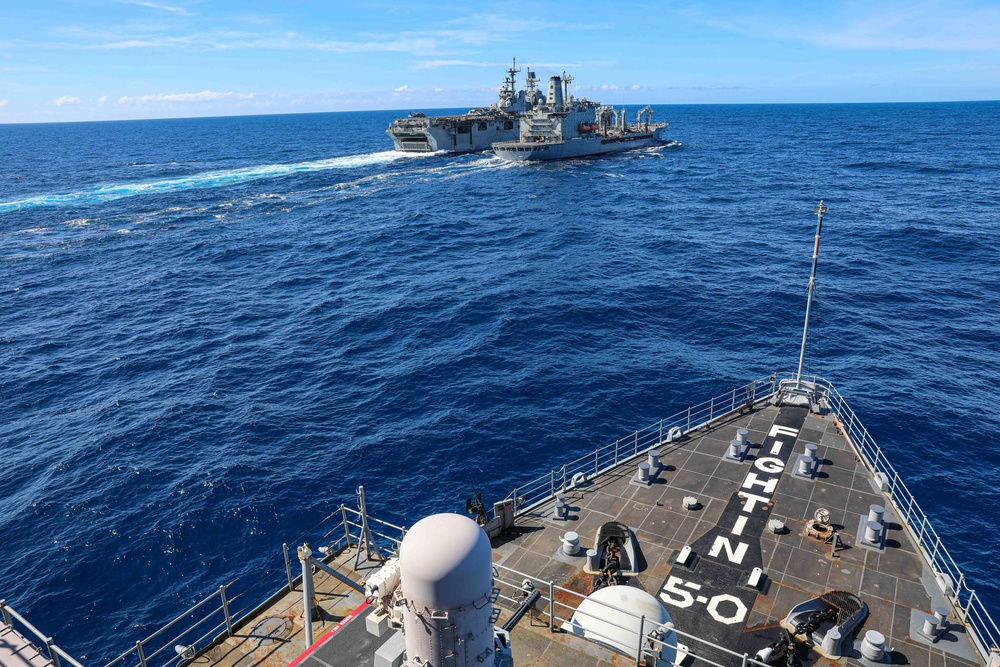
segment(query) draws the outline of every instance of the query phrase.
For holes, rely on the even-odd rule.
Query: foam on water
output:
[[[184,176],[132,182],[98,184],[67,192],[42,194],[6,201],[0,201],[0,214],[37,208],[89,205],[108,202],[139,195],[171,193],[196,189],[224,187],[265,179],[271,179],[301,173],[341,169],[353,169],[389,163],[402,159],[425,156],[429,154],[411,154],[392,151],[382,151],[373,153],[346,156],[288,164],[270,164],[205,172]]]

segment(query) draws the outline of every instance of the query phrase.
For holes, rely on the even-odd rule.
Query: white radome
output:
[[[652,595],[638,588],[624,585],[604,587],[591,594],[579,605],[570,622],[564,625],[564,629],[593,641],[604,644],[625,655],[635,657],[639,643],[641,624],[643,636],[672,622],[664,606]],[[670,625],[663,639],[666,645],[661,654],[660,665],[671,665],[675,663],[677,638]]]

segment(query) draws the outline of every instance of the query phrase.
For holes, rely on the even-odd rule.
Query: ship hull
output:
[[[460,117],[432,117],[416,119],[401,119],[393,122],[386,131],[393,141],[395,150],[403,152],[425,153],[443,151],[455,153],[477,152],[489,150],[493,143],[515,141],[519,138],[519,127],[513,116],[484,119],[472,119]]]
[[[560,142],[503,142],[494,144],[493,149],[497,156],[508,161],[537,161],[563,159],[600,155],[656,145],[663,141],[662,132],[658,130],[648,133],[641,133],[619,137],[600,137],[576,138]]]

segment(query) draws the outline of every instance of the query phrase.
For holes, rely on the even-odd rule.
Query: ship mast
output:
[[[811,307],[816,285],[815,281],[822,225],[823,221],[823,216],[829,209],[821,199],[819,206],[814,206],[814,211],[817,216],[817,224],[812,261],[811,273],[808,285],[808,289],[807,304],[798,367],[796,375],[796,389],[801,389],[801,378],[803,366],[808,332]]]
[[[505,81],[505,87],[509,95],[510,99],[513,99],[516,93],[516,74],[522,71],[516,67],[516,58],[512,58],[512,66],[506,70],[508,75]]]

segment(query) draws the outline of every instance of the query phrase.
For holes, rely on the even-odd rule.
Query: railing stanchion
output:
[[[227,635],[232,638],[233,632],[232,622],[225,590],[225,585],[220,585],[219,589],[219,593],[225,618],[227,629]]]
[[[551,495],[553,498],[556,494],[555,487],[555,472],[550,470],[550,479]]]
[[[595,449],[595,475],[600,472],[599,459],[599,454],[600,450],[599,449]]]
[[[616,439],[615,443],[614,458],[615,464],[616,466],[619,462],[619,446],[620,440]]]
[[[637,430],[634,434],[634,455],[637,455],[639,451],[638,440],[638,432]]]
[[[643,646],[645,637],[644,636],[644,630],[645,616],[644,614],[640,616],[640,625],[638,635],[636,656],[635,663],[635,667],[639,667],[642,663]]]
[[[747,667],[748,661],[748,654],[744,653],[742,657],[742,667]]]
[[[344,529],[345,529],[346,545],[349,549],[352,546],[351,543],[350,527],[348,521],[346,508],[342,503],[340,508],[341,512]]]
[[[52,637],[45,637],[44,639],[49,657],[53,667],[60,667],[60,662],[58,653],[56,649]]]
[[[146,659],[144,653],[141,639],[136,642],[136,648],[137,654],[139,658],[139,663],[141,667],[147,667]]]
[[[7,626],[11,626],[12,622],[11,618],[10,613],[7,606],[6,600],[0,600],[0,611],[2,614],[3,621]]]
[[[687,425],[685,431],[686,432],[690,431],[691,427],[691,407],[688,407],[687,412]]]
[[[565,493],[567,489],[567,467],[565,463],[562,468],[562,492]]]
[[[290,593],[293,589],[293,578],[289,556],[288,546],[287,543],[283,543],[283,552],[286,572],[288,583],[288,589]]]
[[[550,581],[548,582],[549,596],[549,606],[550,628],[550,633],[555,633],[555,603],[554,582]]]

